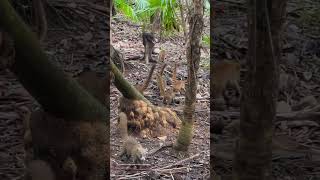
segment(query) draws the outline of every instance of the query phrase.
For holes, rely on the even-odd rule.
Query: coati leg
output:
[[[185,90],[185,81],[183,80],[177,80],[177,65],[175,62],[174,67],[174,69],[172,78],[173,90],[175,92],[182,92],[180,91]]]
[[[166,83],[163,77],[163,73],[165,68],[167,64],[163,64],[159,73],[157,76],[157,81],[158,87],[160,91],[160,96],[163,96],[163,103],[166,104],[171,104],[173,102],[175,94],[173,90],[173,89],[170,88],[166,89]]]
[[[172,104],[174,101],[175,94],[173,90],[171,89],[167,89],[165,92],[163,99],[163,103],[166,104]]]
[[[120,154],[120,158],[123,159],[127,160],[131,160],[135,163],[139,163],[142,162],[145,158],[146,151],[136,139],[128,135],[128,129],[127,120],[128,122],[127,116],[124,112],[120,112],[119,115],[119,126],[121,138],[124,140],[122,152]]]
[[[158,56],[158,61],[160,62],[164,62],[166,53],[164,49],[161,49]]]
[[[143,40],[143,44],[145,48],[144,59],[147,65],[149,62],[150,61],[155,61],[152,58],[152,54],[155,43],[155,38],[153,34],[154,33],[150,33],[144,32],[142,35]]]
[[[212,93],[214,100],[214,109],[219,110],[223,110],[230,104],[238,104],[239,99],[234,99],[229,93],[228,95],[227,86],[232,86],[232,88],[236,90],[239,95],[240,98],[241,96],[241,92],[239,84],[240,76],[240,64],[236,62],[226,61],[221,61],[214,64],[210,71],[210,74],[212,78],[211,82],[210,82],[212,87],[213,93]]]
[[[40,160],[32,160],[31,162],[27,164],[27,168],[26,179],[29,180],[54,180],[56,179],[55,174],[52,168],[46,161]]]
[[[33,0],[33,6],[34,12],[35,24],[37,29],[36,30],[39,36],[40,42],[41,42],[46,38],[48,26],[47,24],[46,13],[44,3],[45,5],[45,0]]]
[[[167,66],[167,64],[163,64],[161,68],[159,73],[157,75],[157,84],[160,92],[160,96],[164,96],[165,94],[165,87],[164,83],[165,83],[163,78],[162,75],[166,66]]]

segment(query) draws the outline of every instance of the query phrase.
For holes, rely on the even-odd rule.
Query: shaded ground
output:
[[[283,55],[281,59],[281,63],[283,71],[280,76],[280,85],[281,89],[280,94],[279,101],[283,105],[278,105],[277,122],[275,122],[275,127],[276,139],[285,149],[273,148],[273,176],[279,180],[288,179],[292,180],[313,179],[320,179],[320,130],[319,126],[320,74],[319,68],[320,62],[320,33],[319,9],[320,5],[318,1],[301,1],[289,0],[287,11],[288,11],[287,21],[285,23],[285,33],[283,39]],[[244,1],[218,1],[216,7],[216,17],[214,20],[214,34],[216,42],[214,42],[213,55],[216,60],[225,59],[245,59],[245,55],[247,50],[247,39],[246,4]],[[212,134],[214,146],[213,152],[214,158],[213,164],[215,173],[222,175],[230,175],[232,171],[233,145],[233,141],[234,137],[227,127],[222,134]],[[211,112],[213,123],[217,123],[220,119],[226,127],[227,126],[239,119],[239,108],[222,112]],[[311,107],[301,107],[296,109],[296,105],[308,96],[309,98],[308,103]],[[245,73],[245,67],[243,67],[243,73]],[[290,114],[283,114],[286,112]]]
[[[119,178],[130,179],[134,177],[141,177],[142,179],[155,178],[172,179],[172,175],[176,179],[205,179],[209,174],[209,94],[209,76],[208,65],[209,53],[202,52],[202,63],[208,66],[201,66],[198,74],[199,80],[197,105],[196,106],[196,119],[194,131],[194,138],[190,147],[189,156],[191,159],[177,166],[171,166],[161,173],[160,171],[154,172],[155,169],[173,164],[189,157],[180,157],[170,148],[162,149],[152,156],[148,156],[144,164],[148,164],[138,170],[121,161],[119,157],[120,150],[122,143],[117,125],[119,98],[122,94],[112,84],[110,89],[111,123],[111,179],[115,179]],[[144,49],[141,36],[142,32],[141,27],[125,20],[125,19],[118,14],[112,22],[112,43],[124,56],[126,67],[126,72],[125,77],[134,84],[138,83],[141,84],[147,76],[151,65],[145,65],[143,61],[137,60],[142,58]],[[166,52],[166,61],[168,65],[165,71],[164,76],[167,82],[171,82],[171,75],[173,68],[173,61],[181,64],[178,68],[178,78],[186,79],[187,73],[184,40],[182,34],[167,37],[163,37],[161,42],[156,44],[157,48],[162,47]],[[155,77],[144,94],[154,105],[164,106],[159,96],[159,91],[157,87]],[[159,139],[146,139],[139,138],[138,140],[149,152],[159,147],[163,141]],[[184,95],[179,95],[175,98],[179,103],[167,106],[176,111],[181,119],[184,99]],[[167,135],[164,143],[174,142],[176,138],[178,130]],[[205,29],[205,33],[209,35],[209,21],[206,17]],[[156,67],[157,72],[161,67]],[[135,174],[135,176],[129,176],[129,174]],[[157,53],[153,55],[157,58]]]
[[[89,2],[83,2],[71,3],[67,1],[48,1],[48,18],[49,30],[43,46],[50,60],[57,62],[66,72],[72,76],[77,76],[83,69],[86,66],[98,72],[106,73],[106,64],[105,66],[107,48],[106,35],[107,24],[106,17],[106,13],[103,1],[98,1],[92,0]],[[24,107],[32,110],[39,106],[33,98],[27,92],[19,82],[15,76],[6,69],[0,72],[0,179],[6,180],[15,179],[23,179],[23,175],[25,170],[24,159],[23,133],[24,129],[22,124],[24,116]],[[29,2],[19,1],[16,6],[25,8],[24,13],[21,13],[24,19],[30,20],[30,9]]]

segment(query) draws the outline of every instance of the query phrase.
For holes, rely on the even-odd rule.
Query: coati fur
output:
[[[56,179],[55,174],[52,168],[46,161],[40,160],[32,160],[31,162],[27,164],[26,175],[26,180],[54,180]]]
[[[158,61],[160,62],[164,62],[165,58],[165,55],[166,53],[164,49],[161,49],[158,56]]]
[[[175,94],[172,88],[167,88],[166,90],[166,83],[162,75],[163,75],[164,70],[167,64],[163,64],[163,65],[158,75],[157,76],[157,81],[160,92],[160,96],[164,97],[163,98],[163,103],[168,104],[172,103],[174,99],[175,95]]]
[[[160,92],[160,96],[164,96],[165,92],[165,88],[164,83],[165,83],[163,77],[162,79],[162,75],[166,66],[167,66],[167,64],[163,64],[161,68],[159,73],[157,75],[157,84]]]
[[[143,32],[142,36],[143,40],[143,44],[145,48],[144,56],[143,60],[144,59],[146,64],[149,64],[149,61],[155,61],[152,58],[152,54],[155,44],[155,37],[153,33]]]
[[[173,88],[173,92],[181,92],[181,90],[184,90],[185,92],[185,82],[187,81],[183,80],[177,80],[177,63],[174,64],[174,69],[172,79]]]
[[[133,137],[128,135],[128,129],[127,120],[128,122],[127,116],[124,112],[120,112],[119,115],[119,124],[120,134],[123,141],[123,147],[122,151],[120,155],[121,158],[127,160],[131,160],[135,163],[140,163],[144,160],[145,160],[146,149],[144,149],[138,141]]]
[[[222,61],[214,64],[213,63],[213,68],[211,69],[212,85],[212,90],[213,90],[212,94],[214,98],[224,98],[224,92],[226,89],[226,87],[230,85],[234,87],[239,95],[241,94],[240,85],[239,87],[240,75],[240,69],[241,67],[239,63],[235,62],[226,61]]]
[[[136,88],[140,93],[144,94],[143,93],[147,88],[152,78],[152,76],[154,72],[156,65],[155,63],[151,68],[148,76],[145,82],[143,83],[145,84],[137,85],[136,84]]]

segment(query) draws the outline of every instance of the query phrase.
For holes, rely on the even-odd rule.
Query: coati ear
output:
[[[99,101],[104,105],[106,105],[106,95],[108,91],[109,87],[109,82],[106,76],[106,73],[105,75],[101,75],[98,73],[87,68],[82,72],[81,72],[77,78],[78,83],[84,88]]]

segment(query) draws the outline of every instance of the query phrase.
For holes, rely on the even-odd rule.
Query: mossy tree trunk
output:
[[[193,135],[193,129],[195,109],[197,89],[197,73],[199,68],[200,58],[201,53],[200,52],[200,46],[202,34],[203,26],[203,0],[193,0],[193,9],[190,20],[189,31],[189,38],[187,50],[188,72],[187,86],[186,87],[185,104],[184,108],[182,126],[179,133],[177,140],[175,144],[175,149],[182,151],[187,151],[192,139]]]
[[[44,110],[42,114],[37,114],[34,121],[30,122],[33,146],[35,154],[33,159],[42,159],[48,162],[55,173],[56,179],[71,179],[61,168],[66,161],[72,159],[76,166],[76,172],[77,179],[86,180],[101,180],[106,178],[109,174],[108,125],[109,108],[102,105],[89,93],[74,80],[66,75],[61,69],[47,58],[45,53],[41,48],[39,42],[36,37],[16,13],[15,11],[7,0],[0,1],[0,25],[3,30],[7,32],[14,42],[15,54],[15,61],[10,69],[15,73],[19,80],[29,92],[41,105]]]
[[[249,46],[248,59],[249,71],[245,81],[246,83],[243,89],[241,101],[240,130],[240,139],[236,144],[236,150],[234,162],[233,175],[233,180],[264,180],[271,179],[272,138],[273,132],[272,123],[275,121],[276,103],[278,95],[278,65],[281,55],[280,37],[286,11],[286,0],[274,0],[264,1],[249,0],[248,14],[249,36]]]
[[[122,93],[124,97],[133,100],[142,100],[150,105],[151,105],[151,102],[144,97],[132,84],[125,79],[120,71],[116,65],[111,61],[111,70],[114,76],[114,83],[118,90]]]

